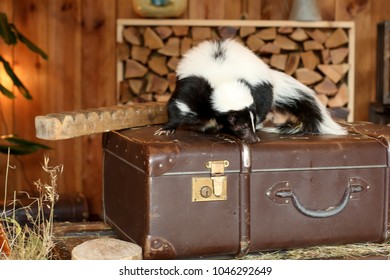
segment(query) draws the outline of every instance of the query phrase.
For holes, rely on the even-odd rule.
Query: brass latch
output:
[[[192,202],[206,201],[227,200],[227,178],[225,175],[225,168],[229,166],[229,162],[226,160],[220,160],[218,161],[208,161],[205,166],[210,170],[210,177],[192,177]]]

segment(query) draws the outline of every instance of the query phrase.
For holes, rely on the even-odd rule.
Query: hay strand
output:
[[[296,260],[321,259],[359,259],[371,257],[378,257],[386,259],[390,259],[390,239],[388,239],[382,243],[363,243],[342,245],[322,246],[318,246],[296,249],[274,251],[272,252],[261,252],[245,256],[243,259],[254,260],[289,260],[287,259]]]
[[[54,207],[55,203],[58,199],[57,188],[57,181],[58,177],[62,172],[62,165],[53,167],[49,165],[49,160],[46,156],[42,165],[43,170],[48,174],[49,179],[49,183],[45,183],[40,180],[33,182],[37,188],[39,195],[33,199],[38,205],[38,211],[35,217],[30,214],[32,212],[29,205],[22,208],[26,211],[27,218],[31,226],[21,226],[16,219],[15,215],[16,211],[15,207],[17,200],[15,191],[12,203],[12,211],[10,216],[5,207],[0,214],[0,222],[5,234],[4,239],[9,246],[8,250],[4,250],[4,241],[0,253],[0,259],[23,260],[43,260],[50,259],[52,255],[52,249],[54,246],[53,235]],[[45,216],[44,207],[50,207],[49,217]],[[9,166],[9,153],[8,155],[8,168]],[[5,186],[7,189],[7,180]],[[27,194],[30,199],[31,197]]]

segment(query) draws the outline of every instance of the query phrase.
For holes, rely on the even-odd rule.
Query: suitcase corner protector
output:
[[[172,259],[176,258],[177,254],[175,249],[173,245],[168,241],[162,238],[149,235],[147,235],[145,239],[144,246],[144,259]]]

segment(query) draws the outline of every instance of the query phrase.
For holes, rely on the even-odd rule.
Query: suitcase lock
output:
[[[225,168],[229,166],[229,162],[226,160],[221,160],[219,161],[209,161],[205,163],[206,168],[210,169],[210,177],[192,177],[192,202],[207,201],[227,200],[227,178],[225,175]]]

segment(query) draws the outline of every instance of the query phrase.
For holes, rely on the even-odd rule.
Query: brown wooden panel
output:
[[[22,95],[17,92],[17,97],[15,100],[15,134],[26,139],[34,141],[42,142],[35,137],[35,130],[34,119],[35,115],[40,114],[48,109],[47,98],[48,93],[47,88],[47,74],[48,62],[35,53],[31,52],[25,45],[18,43],[14,49],[14,57],[15,61],[14,70],[29,90],[33,98],[32,100],[25,99]],[[21,33],[26,35],[33,42],[43,50],[47,50],[47,37],[48,19],[47,0],[40,1],[34,0],[22,0],[14,2],[14,17],[13,21]],[[16,189],[24,189],[28,186],[31,186],[26,189],[36,190],[32,183],[43,176],[43,171],[40,163],[43,162],[43,152],[41,151],[31,155],[19,157],[19,161],[16,165],[18,177]]]
[[[217,19],[239,19],[243,16],[242,1],[240,0],[232,0],[228,1],[226,0],[225,3],[221,3],[221,4],[225,4],[224,15],[225,16],[219,17],[214,17]]]
[[[261,19],[261,13],[262,5],[262,1],[256,0],[243,0],[242,3],[243,1],[242,7],[243,5],[243,13],[247,15],[249,20],[250,19],[254,20],[257,19]]]
[[[372,1],[371,5],[372,13],[372,18],[371,16],[372,24],[376,28],[378,23],[379,23],[385,20],[389,20],[390,2],[390,1]],[[383,73],[378,73],[376,67],[375,68],[377,61],[375,61],[375,64],[373,69],[373,73],[375,73],[375,77],[379,76],[378,77],[383,75]],[[374,102],[376,101],[376,91],[371,92],[371,101]],[[377,45],[375,45],[375,49],[374,51],[378,50],[377,49]],[[375,44],[378,42],[375,39]]]
[[[289,16],[291,5],[292,0],[262,0],[262,7],[261,19],[266,20],[285,20],[289,18]]]
[[[9,99],[2,95],[0,95],[0,135],[6,135],[14,132],[14,101]],[[0,198],[3,198],[5,190],[3,186],[5,181],[6,173],[6,163],[7,165],[6,155],[0,154],[0,185],[3,187],[0,187]],[[4,0],[0,2],[0,11],[4,12],[8,17],[8,21],[13,21],[13,0]],[[5,44],[1,38],[0,40],[0,52],[3,57],[13,66],[13,49]],[[0,80],[8,89],[12,89],[12,81],[5,72],[2,66],[0,66]],[[9,192],[13,192],[16,180],[16,172],[10,169],[8,179],[8,186]],[[15,163],[15,159],[11,158],[13,164]]]
[[[378,22],[386,20],[389,20],[390,5],[390,1],[385,0],[382,0],[378,1],[371,1],[371,8],[373,23],[374,24],[376,25]]]
[[[319,10],[320,11],[322,20],[330,21],[335,20],[335,4],[336,0],[327,0],[325,1],[321,0],[317,0],[317,3]]]
[[[83,38],[81,56],[82,63],[81,67],[82,83],[82,108],[96,108],[114,105],[116,104],[116,95],[115,91],[116,83],[116,78],[114,74],[116,70],[116,45],[112,43],[115,39],[116,26],[115,22],[116,18],[116,7],[114,1],[98,0],[84,0],[82,4],[82,17],[83,21],[82,38]],[[82,179],[82,189],[88,200],[91,213],[101,213],[101,204],[102,168],[102,158],[101,135],[90,135],[82,138]]]
[[[135,12],[133,8],[132,1],[126,0],[117,0],[115,1],[106,1],[108,2],[112,2],[109,4],[113,5],[117,4],[116,5],[117,18],[139,18],[139,17]]]
[[[8,134],[13,132],[14,128],[14,117],[13,115],[14,111],[13,107],[14,105],[14,101],[0,94],[0,135]],[[5,44],[1,38],[0,41],[0,52],[4,59],[6,59],[13,66],[13,48]],[[13,20],[13,0],[5,0],[0,2],[0,11],[4,12],[7,16],[9,21]],[[3,85],[10,90],[12,90],[12,80],[10,79],[1,65],[0,68],[0,80]],[[3,171],[3,163],[4,162],[0,161],[0,175]]]
[[[369,104],[372,97],[375,92],[375,74],[376,52],[376,26],[372,21],[372,1],[350,0],[340,0],[336,2],[336,20],[351,20],[355,21],[356,33],[356,48],[355,65],[357,65],[355,75],[355,120],[368,120]]]
[[[239,17],[241,11],[240,7],[237,12],[235,9],[239,6],[241,6],[241,2],[238,0],[215,0],[211,1],[205,0],[188,0],[188,19],[219,19]]]
[[[48,37],[49,71],[48,88],[49,94],[47,100],[50,109],[49,113],[80,109],[81,107],[81,44],[82,40],[81,35],[81,0],[49,0]],[[54,150],[50,152],[50,156],[53,160],[53,163],[64,165],[64,173],[59,182],[62,191],[72,193],[82,191],[81,180],[81,139],[70,139],[72,140],[57,141],[52,144]]]
[[[188,0],[188,18],[193,19],[204,19],[206,18],[205,3],[208,1],[206,0]]]

